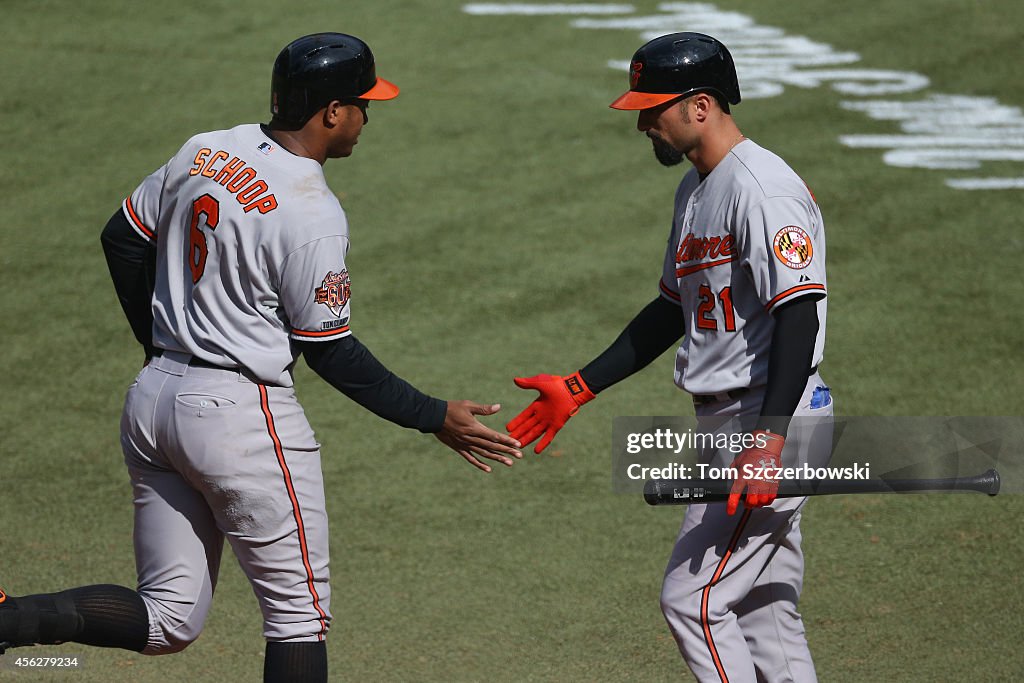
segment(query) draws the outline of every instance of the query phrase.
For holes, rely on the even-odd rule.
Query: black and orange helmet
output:
[[[612,108],[626,110],[641,110],[656,106],[677,98],[701,92],[709,92],[721,102],[734,105],[741,100],[736,70],[732,57],[725,45],[713,37],[700,33],[685,32],[665,35],[650,41],[636,51],[631,61],[629,74],[630,89],[611,104]]]
[[[314,114],[333,100],[387,100],[397,96],[400,90],[392,83],[376,76],[374,56],[365,42],[353,36],[340,33],[318,33],[299,38],[287,45],[279,54],[274,64],[272,78],[271,112],[274,119],[300,127]]]

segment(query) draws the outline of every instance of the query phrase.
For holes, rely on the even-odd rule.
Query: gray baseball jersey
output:
[[[347,222],[340,204],[326,183],[320,163],[289,153],[264,135],[257,123],[226,130],[200,134],[190,139],[169,162],[149,176],[122,204],[127,219],[144,238],[157,241],[159,260],[167,266],[159,271],[154,292],[154,344],[162,349],[186,353],[216,365],[246,368],[263,382],[288,387],[293,383],[289,370],[295,359],[288,339],[329,340],[349,334],[350,284],[345,259],[349,244]]]
[[[781,158],[749,140],[740,141],[702,182],[695,168],[684,177],[676,194],[673,224],[666,251],[660,288],[662,296],[681,304],[686,322],[686,335],[677,353],[675,379],[678,386],[693,394],[715,394],[734,389],[764,385],[767,380],[768,353],[774,324],[770,313],[780,304],[810,293],[826,294],[824,222],[809,189]],[[812,365],[821,363],[825,336],[826,305],[824,296],[817,302],[819,325]]]

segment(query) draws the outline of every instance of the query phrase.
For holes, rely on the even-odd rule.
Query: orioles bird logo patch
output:
[[[641,72],[644,64],[638,61],[631,64],[630,75],[630,88],[635,88],[639,81]]]
[[[350,297],[350,279],[346,268],[337,273],[329,271],[323,281],[321,286],[315,290],[315,302],[326,306],[336,317],[340,315]]]
[[[774,238],[773,249],[776,256],[787,267],[795,269],[802,269],[810,265],[813,255],[813,247],[809,236],[802,228],[795,226],[788,226],[781,229]]]

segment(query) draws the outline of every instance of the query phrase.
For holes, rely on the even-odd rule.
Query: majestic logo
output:
[[[776,234],[773,244],[774,252],[779,260],[789,268],[802,269],[809,265],[813,257],[813,247],[809,236],[802,228],[795,226],[788,226],[783,228]]]
[[[641,72],[644,66],[642,62],[637,61],[632,63],[630,69],[630,87],[631,89],[636,87],[639,81]]]
[[[321,286],[315,290],[315,302],[326,306],[336,317],[340,316],[350,297],[350,278],[347,270],[343,269],[339,273],[329,272],[325,277]]]

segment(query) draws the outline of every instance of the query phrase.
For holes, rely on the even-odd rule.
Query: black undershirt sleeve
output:
[[[373,413],[403,427],[415,428],[424,433],[435,433],[441,431],[447,411],[447,402],[428,396],[388,370],[353,334],[336,340],[324,342],[296,342],[310,368],[326,381],[345,395]]]
[[[785,436],[791,419],[806,385],[812,367],[814,348],[819,325],[816,302],[819,297],[811,295],[802,297],[779,306],[773,313],[775,323],[769,355],[767,386],[757,427]]]
[[[154,355],[152,336],[153,321],[152,302],[156,268],[156,247],[139,235],[131,226],[119,208],[108,221],[101,235],[101,242],[112,281],[122,308],[136,339],[144,347],[147,359]]]
[[[680,306],[662,297],[658,297],[648,304],[626,327],[612,345],[580,371],[580,375],[594,394],[626,378],[647,366],[680,339],[685,334],[685,322]]]

